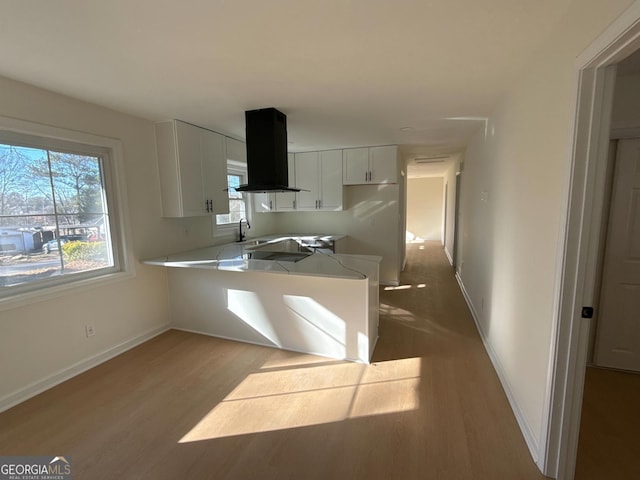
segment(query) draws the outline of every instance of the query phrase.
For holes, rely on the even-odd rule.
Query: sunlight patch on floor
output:
[[[404,290],[414,288],[425,288],[426,284],[421,283],[423,284],[412,285],[408,284],[404,285],[392,286],[387,286],[383,289],[386,291]]]
[[[217,405],[190,431],[179,442],[184,443],[247,434],[316,425],[362,417],[415,410],[419,407],[417,390],[420,382],[421,358],[409,358],[369,365],[346,363],[313,366],[309,364],[283,369],[259,371],[250,375]]]

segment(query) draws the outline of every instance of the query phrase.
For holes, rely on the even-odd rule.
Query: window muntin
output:
[[[229,213],[216,215],[216,224],[219,225],[237,224],[242,219],[247,217],[247,204],[245,195],[241,192],[238,192],[234,189],[244,183],[245,173],[240,171],[229,172],[227,176],[229,203]]]
[[[108,159],[108,151],[102,148],[0,132],[0,297],[78,279],[89,278],[119,271],[112,236],[112,219],[108,209],[105,172],[105,163]]]

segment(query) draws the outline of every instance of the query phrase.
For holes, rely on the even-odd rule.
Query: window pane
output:
[[[48,230],[41,227],[32,227],[28,225],[34,220],[30,217],[12,217],[13,226],[9,226],[6,222],[0,229],[0,286],[7,286],[16,285],[36,280],[42,280],[62,273],[61,257],[53,252],[58,250],[58,244],[54,239],[57,231]]]
[[[81,155],[35,148],[0,144],[0,286],[11,286],[49,279],[57,276],[91,271],[116,266],[113,257],[101,158],[97,156]]]
[[[216,224],[220,225],[239,222],[242,218],[246,218],[246,204],[242,192],[235,191],[235,188],[242,184],[243,178],[241,175],[233,174],[228,174],[227,176],[229,191],[229,214],[216,215]]]
[[[229,191],[228,189],[230,199],[242,199],[242,192],[235,191],[235,188],[239,187],[241,183],[242,178],[238,175],[228,175],[228,183]]]
[[[0,216],[54,214],[53,198],[46,150],[6,145],[0,145]],[[42,224],[42,220],[35,217],[30,221],[32,225]]]
[[[57,212],[66,216],[69,221],[73,218],[75,223],[82,223],[88,215],[105,212],[100,164],[100,158],[94,157],[55,152],[50,152],[49,158]]]

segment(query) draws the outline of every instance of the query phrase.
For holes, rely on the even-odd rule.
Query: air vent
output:
[[[420,164],[438,163],[443,162],[450,157],[447,155],[438,155],[436,156],[428,156],[418,157],[414,158],[415,163]]]

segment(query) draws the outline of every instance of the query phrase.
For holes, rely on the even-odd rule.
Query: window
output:
[[[114,225],[108,189],[110,152],[108,148],[9,132],[0,131],[0,297],[6,297],[14,294],[77,280],[86,279],[120,271],[117,243],[114,239]]]
[[[217,225],[221,225],[233,223],[235,224],[247,216],[245,199],[242,192],[236,192],[234,189],[242,184],[242,176],[235,174],[228,174],[227,177],[229,200],[229,213],[216,215],[216,221]]]
[[[228,171],[227,178],[229,201],[229,213],[216,215],[216,220],[217,230],[224,230],[225,225],[235,228],[240,220],[248,218],[249,212],[245,193],[235,191],[235,188],[246,183],[246,164],[242,164],[229,160],[228,163]]]

